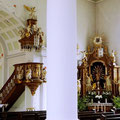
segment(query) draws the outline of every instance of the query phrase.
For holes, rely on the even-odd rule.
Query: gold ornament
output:
[[[30,35],[30,33],[28,31],[26,34],[26,37],[29,37]]]

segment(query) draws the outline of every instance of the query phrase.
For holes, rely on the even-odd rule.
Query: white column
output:
[[[31,51],[26,51],[26,54],[25,58],[26,62],[42,62],[42,57],[41,52],[36,52],[33,50],[34,51],[29,52]]]
[[[47,83],[42,83],[40,86],[40,110],[46,110],[46,97],[47,93],[46,86]]]
[[[47,60],[48,64],[47,69],[47,120],[77,120],[77,67],[76,56],[77,52],[76,47],[77,47],[76,40],[76,0],[48,0],[47,3]]]
[[[40,86],[38,87],[34,95],[32,96],[30,89],[29,90],[28,86],[25,86],[25,100],[26,110],[30,108],[34,108],[35,111],[39,111],[40,109],[40,101],[39,103],[40,99]]]
[[[27,87],[29,86],[25,86],[25,100],[26,110],[29,108],[34,108],[33,103],[33,97],[29,88]]]
[[[33,97],[30,90],[27,85],[26,87],[25,85],[25,99],[26,103],[25,101],[26,109],[29,108],[33,108],[38,111],[42,110],[40,108],[40,103],[42,102],[40,102],[42,98],[39,96],[41,96],[40,85],[39,86],[36,91],[34,96]],[[26,57],[25,55],[26,59],[25,58],[26,62],[35,62],[42,63],[42,58],[43,60],[41,53],[42,52],[36,52],[33,50],[34,51],[29,52],[31,51],[26,51]]]

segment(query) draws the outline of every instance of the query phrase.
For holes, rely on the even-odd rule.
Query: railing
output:
[[[45,78],[46,74],[46,70],[47,69],[43,68],[43,64],[41,63],[34,63],[30,62],[32,63],[26,63],[16,64],[14,65],[15,69],[13,73],[5,84],[0,91],[0,105],[1,103],[4,104],[9,104],[8,106],[8,110],[11,107],[18,98],[23,92],[25,89],[25,85],[27,85],[30,89],[33,96],[35,93],[36,88],[43,82],[46,82]]]
[[[14,71],[8,80],[5,84],[0,91],[0,103],[3,103],[4,100],[8,95],[14,87],[15,85],[15,80],[14,82],[15,78],[15,71]]]

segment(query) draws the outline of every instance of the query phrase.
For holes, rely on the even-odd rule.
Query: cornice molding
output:
[[[89,0],[87,1],[97,4],[95,3],[99,3],[103,1],[104,0]]]
[[[21,52],[19,53],[14,54],[10,55],[7,55],[6,58],[8,59],[17,57],[21,56],[25,56],[26,55],[25,52]]]

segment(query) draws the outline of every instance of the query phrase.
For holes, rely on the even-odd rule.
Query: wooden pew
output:
[[[99,118],[100,118],[101,114],[99,113],[94,112],[96,111],[81,111],[83,112],[78,112],[78,119],[83,120],[95,120]]]
[[[120,114],[106,114],[108,115],[103,115],[101,116],[101,120],[120,120]]]
[[[102,113],[102,115],[106,115],[115,114],[113,111],[112,112],[108,112]]]
[[[98,113],[87,111],[89,112],[82,112],[78,113],[78,118],[81,120],[96,120],[101,118],[101,115],[105,115],[114,114],[114,112],[108,112],[102,113]]]
[[[45,120],[46,118],[46,111],[31,111],[27,112],[1,112],[0,115],[0,119],[3,120]]]
[[[120,120],[120,117],[115,117],[113,118],[108,118],[105,120]]]

